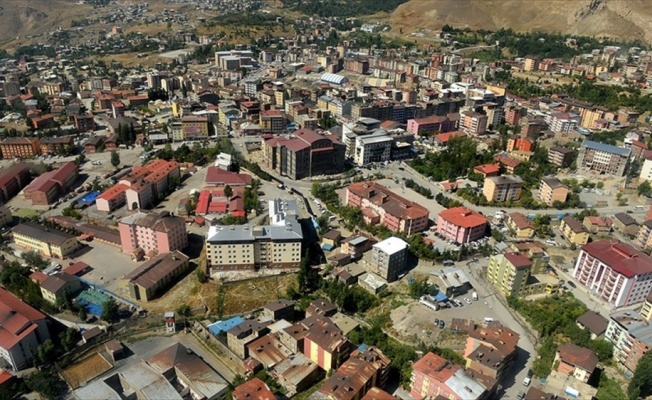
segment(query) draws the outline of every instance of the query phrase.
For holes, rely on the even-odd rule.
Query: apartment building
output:
[[[4,159],[16,158],[29,159],[41,154],[41,148],[39,138],[13,137],[14,138],[8,138],[0,142],[0,151]]]
[[[262,131],[265,132],[279,133],[283,131],[287,128],[287,118],[285,114],[282,110],[269,110],[261,111],[259,115],[259,124]]]
[[[505,120],[506,124],[513,125],[513,126],[518,125],[521,115],[521,109],[517,107],[513,106],[512,106],[505,108]]]
[[[345,156],[345,145],[341,143],[337,137],[332,135],[323,135],[309,129],[302,129],[295,132],[291,138],[275,137],[268,135],[263,136],[262,150],[263,158],[262,162],[270,168],[291,179],[297,180],[320,175],[327,175],[342,172],[344,168]]]
[[[159,213],[155,212],[137,212],[121,219],[118,224],[118,228],[120,233],[121,245],[124,252],[133,253],[137,251],[142,251],[146,256],[150,257],[157,254],[167,253],[182,250],[188,245],[188,237],[185,222],[183,218],[171,215],[168,211],[163,211]]]
[[[409,119],[407,122],[407,131],[418,136],[429,136],[436,133],[444,133],[456,130],[457,125],[457,121],[444,116],[433,115],[428,117],[416,119]]]
[[[96,206],[98,211],[111,212],[118,208],[122,207],[126,202],[126,190],[130,187],[124,184],[119,183],[101,193],[96,199]]]
[[[442,211],[438,216],[437,221],[437,233],[446,240],[461,244],[473,242],[484,237],[487,229],[487,219],[480,214],[465,207],[456,207]]]
[[[578,127],[581,120],[580,116],[575,114],[559,112],[560,113],[551,113],[546,119],[547,124],[552,132],[559,133],[567,134],[574,130]]]
[[[0,287],[0,358],[15,372],[28,367],[32,367],[32,360],[38,353],[37,348],[45,341],[51,337],[47,325],[46,316],[36,309],[23,302],[5,289]]]
[[[602,143],[585,140],[580,149],[577,160],[578,167],[586,170],[595,171],[601,173],[619,176],[623,176],[628,169],[631,150]]]
[[[468,135],[473,136],[477,136],[482,135],[486,132],[488,121],[487,115],[481,114],[474,112],[469,111],[465,111],[461,113],[460,128]]]
[[[7,202],[21,191],[26,186],[29,184],[32,178],[30,172],[30,165],[25,163],[19,163],[11,166],[0,171],[0,200],[3,204]]]
[[[614,215],[613,226],[615,230],[624,234],[630,237],[635,237],[638,233],[640,228],[636,220],[627,213],[622,212]],[[652,230],[652,223],[650,227]]]
[[[652,325],[650,322],[650,315],[645,313],[652,305],[652,298],[648,295],[643,308],[640,313],[632,310],[621,310],[611,314],[605,334],[605,339],[612,343],[614,347],[614,360],[631,372],[634,372],[642,356],[652,348]]]
[[[310,322],[306,323],[309,327],[307,333],[304,338],[303,349],[302,353],[327,372],[339,368],[349,356],[354,347],[348,340],[341,330],[327,317],[311,317]]]
[[[207,139],[209,135],[209,122],[207,116],[201,116],[189,115],[181,118],[181,128],[183,135],[184,140],[200,140]]]
[[[496,176],[486,177],[484,181],[483,194],[488,202],[497,202],[516,201],[520,199],[521,192],[523,185],[523,180],[518,176],[508,175],[506,176]]]
[[[407,235],[420,232],[428,228],[428,224],[429,210],[418,204],[399,196],[385,187],[374,182],[360,182],[349,185],[346,190],[346,195],[345,204],[362,209],[363,217],[367,223],[380,223],[385,226],[393,232],[401,232]]]
[[[34,251],[46,257],[52,258],[65,259],[74,253],[79,249],[80,245],[75,237],[61,231],[46,228],[34,222],[24,222],[14,227],[12,231],[14,242],[16,246],[26,251]]]
[[[644,151],[644,160],[639,177],[639,181],[645,180],[649,182],[652,181],[652,151]]]
[[[57,201],[59,197],[72,189],[72,186],[79,176],[79,168],[75,162],[69,161],[56,169],[42,174],[28,185],[23,191],[25,199],[31,200],[33,206],[38,205],[48,205]]]
[[[533,237],[535,232],[533,222],[523,214],[518,212],[514,212],[509,214],[505,220],[505,226],[511,230],[516,238],[521,239],[529,238]]]
[[[412,365],[411,387],[410,394],[413,398],[418,400],[425,399],[444,398],[452,400],[479,400],[488,398],[487,388],[479,382],[468,375],[462,367],[453,364],[442,357],[429,352]]]
[[[500,380],[504,375],[512,366],[517,356],[517,344],[520,339],[520,335],[514,331],[504,326],[493,326],[489,327],[481,326],[475,326],[469,332],[464,351],[464,357],[466,361],[466,368],[468,372],[473,372],[478,373],[493,380]]]
[[[407,266],[408,244],[402,239],[395,237],[391,237],[375,244],[372,248],[371,263],[369,266],[370,271],[384,279],[388,282],[392,282],[398,279],[402,275],[406,273]]]
[[[554,177],[543,177],[541,181],[539,189],[539,201],[549,207],[553,207],[555,202],[565,203],[570,192],[569,188],[558,179]]]
[[[644,251],[652,248],[652,220],[646,220],[640,227],[636,235],[636,244]]]
[[[558,292],[560,285],[559,280],[551,275],[547,274],[547,263],[535,263],[529,258],[522,254],[513,252],[491,256],[488,268],[487,276],[488,280],[498,287],[501,292],[506,296],[524,297],[529,295],[538,294],[543,294],[550,295]]]
[[[604,300],[617,307],[625,306],[643,302],[652,288],[652,258],[624,243],[617,240],[604,240],[587,244],[582,247],[573,271],[573,276],[579,283]]]
[[[189,270],[192,266],[189,262],[189,257],[177,250],[173,250],[154,256],[121,278],[120,285],[129,295],[132,300],[147,302],[161,295],[170,287],[176,283],[176,280]]]
[[[517,136],[513,136],[508,139],[506,149],[507,152],[510,153],[516,150],[526,152],[530,152],[534,150],[534,141],[530,139]]]
[[[322,384],[315,397],[319,399],[342,400],[354,400],[362,398],[374,388],[381,388],[385,386],[389,372],[390,359],[386,356],[378,349],[374,347],[368,347],[364,351],[358,350],[353,351],[348,359]],[[377,396],[371,398],[380,400]]]
[[[62,136],[60,137],[44,137],[40,139],[41,154],[46,154],[55,155],[60,154],[67,149],[74,147],[74,140],[73,136]]]
[[[559,229],[562,237],[571,244],[579,245],[583,245],[587,243],[590,237],[588,230],[584,226],[584,225],[573,216],[567,215],[561,221]]]
[[[263,268],[276,269],[292,269],[299,268],[302,254],[302,245],[303,235],[301,225],[296,219],[289,218],[283,226],[270,225],[254,227],[248,225],[228,226],[210,226],[205,242],[207,266],[213,270],[258,270]]]
[[[564,147],[560,146],[552,146],[548,151],[548,162],[557,166],[561,168],[567,168],[571,165],[575,155],[575,151],[569,148]]]
[[[381,129],[379,129],[368,135],[358,135],[355,139],[355,146],[353,158],[353,162],[358,166],[362,166],[373,163],[389,161],[391,159],[392,149],[395,143],[394,138],[391,137],[389,133]]]
[[[215,63],[217,67],[223,70],[232,71],[238,70],[242,67],[247,66],[252,64],[255,59],[253,52],[249,50],[232,50],[228,51],[219,51],[215,53]]]
[[[527,72],[533,71],[537,71],[539,68],[539,64],[540,60],[538,58],[534,57],[526,57],[523,64],[523,70]]]
[[[601,234],[608,235],[611,231],[613,223],[611,218],[607,217],[591,216],[586,216],[582,222],[585,228],[592,234]]]
[[[247,358],[249,353],[248,344],[263,336],[269,332],[268,323],[262,323],[256,320],[245,320],[226,331],[227,337],[227,345],[230,350],[242,359]]]

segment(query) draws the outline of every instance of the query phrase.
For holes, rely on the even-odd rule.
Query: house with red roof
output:
[[[244,187],[234,187],[232,196],[228,199],[224,194],[224,189],[205,189],[200,192],[195,211],[195,215],[228,214],[238,217],[246,217],[246,211],[244,205]]]
[[[482,174],[483,178],[494,176],[498,176],[500,171],[499,166],[495,164],[483,164],[475,167],[474,168],[474,173]]]
[[[486,398],[487,394],[487,388],[482,384],[465,372],[463,368],[451,362],[436,354],[429,352],[413,364],[412,369],[410,396],[415,399],[437,399],[441,398],[455,400],[476,400]]]
[[[633,248],[629,245],[618,240],[603,240],[586,244],[582,247],[573,271],[573,277],[590,291],[616,307],[620,307],[643,302],[652,289],[652,258],[646,254]]]
[[[438,146],[443,147],[447,146],[450,140],[454,138],[459,138],[468,136],[462,131],[453,131],[451,132],[443,133],[432,136],[431,135],[430,142],[433,144]]]
[[[591,350],[574,344],[564,344],[558,346],[553,364],[553,368],[562,374],[571,376],[584,383],[588,383],[596,367],[599,360],[595,353]]]
[[[39,345],[50,337],[45,315],[16,297],[4,289],[0,287],[0,357],[15,371],[31,366],[31,359],[39,352],[35,351],[30,352],[26,349],[38,349]]]
[[[480,239],[485,236],[487,225],[487,219],[480,214],[465,207],[454,207],[440,213],[437,220],[437,233],[446,240],[452,241],[460,244],[473,242]]]
[[[374,221],[378,221],[389,229],[394,232],[402,232],[409,235],[423,231],[428,228],[429,213],[428,209],[416,203],[406,199],[396,194],[387,188],[372,181],[354,183],[348,186],[346,192],[346,205],[362,209],[364,219],[369,223]]]

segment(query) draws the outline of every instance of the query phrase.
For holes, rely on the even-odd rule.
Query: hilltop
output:
[[[641,40],[652,44],[652,2],[645,0],[559,0],[537,1],[507,0],[411,0],[398,7],[392,14],[389,21],[395,32],[409,33],[425,29],[440,29],[445,23],[457,27],[467,27],[474,29],[496,30],[502,28],[511,28],[517,31],[542,31],[556,33],[602,37],[625,40]]]

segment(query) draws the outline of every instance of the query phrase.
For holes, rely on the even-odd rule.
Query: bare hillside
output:
[[[92,12],[92,7],[85,5],[73,0],[0,0],[0,43],[5,43],[17,36],[24,36],[52,31],[58,27],[69,27],[72,19],[80,19]]]
[[[389,19],[395,32],[402,28],[404,33],[413,32],[422,28],[431,29],[438,29],[447,24],[457,27],[465,27],[494,30],[502,28],[511,28],[518,31],[542,31],[624,39],[638,39],[652,44],[652,1],[646,0],[410,0],[397,8]]]

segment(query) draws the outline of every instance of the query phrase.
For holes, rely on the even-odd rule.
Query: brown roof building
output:
[[[191,267],[188,256],[178,251],[160,254],[148,260],[122,278],[121,285],[129,292],[131,299],[142,301],[149,301],[158,296],[166,289],[170,286]]]
[[[589,310],[577,318],[576,322],[580,329],[587,329],[591,334],[591,339],[596,339],[605,335],[609,322],[607,318],[596,312],[591,310]]]
[[[4,203],[8,201],[21,191],[24,187],[28,185],[32,179],[30,173],[30,165],[23,163],[19,163],[0,171],[0,201]]]
[[[276,397],[266,384],[258,378],[254,378],[235,388],[232,394],[233,400],[276,400]]]
[[[37,178],[28,186],[24,190],[25,199],[31,200],[33,206],[38,205],[48,205],[54,203],[62,195],[69,191],[79,175],[79,168],[75,162],[70,161],[64,164],[57,169],[45,173]]]
[[[68,148],[74,146],[74,140],[73,136],[63,136],[59,137],[44,137],[40,139],[41,154],[59,154],[64,151]]]
[[[4,159],[17,158],[21,158],[25,159],[32,158],[41,153],[40,141],[36,138],[16,137],[12,138],[8,138],[0,142],[0,150]]]
[[[598,362],[598,358],[592,350],[572,344],[566,344],[558,346],[553,366],[558,363],[557,371],[567,375],[571,375],[582,382],[587,383],[596,367]]]

